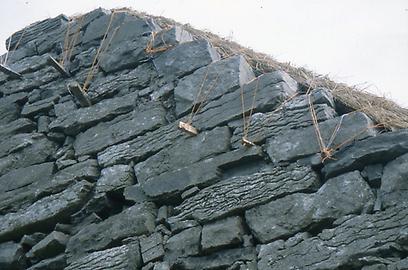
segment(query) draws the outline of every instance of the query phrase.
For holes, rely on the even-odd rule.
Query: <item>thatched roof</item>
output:
[[[357,87],[335,82],[325,75],[320,75],[314,72],[301,67],[296,67],[288,63],[284,63],[277,61],[267,54],[256,52],[233,41],[227,40],[209,32],[196,29],[187,24],[182,24],[170,19],[159,16],[154,16],[141,13],[125,8],[127,9],[117,9],[114,11],[121,11],[125,10],[141,17],[149,17],[154,18],[159,25],[164,28],[176,25],[181,26],[188,31],[193,34],[194,37],[207,39],[218,51],[223,59],[224,58],[239,54],[244,56],[257,75],[277,70],[282,70],[289,74],[294,79],[307,87],[311,84],[314,87],[324,87],[330,90],[337,101],[354,110],[363,112],[369,116],[377,123],[388,129],[395,129],[408,128],[408,109],[402,108],[394,102],[386,98],[375,95]]]

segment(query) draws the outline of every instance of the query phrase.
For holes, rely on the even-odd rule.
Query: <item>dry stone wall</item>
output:
[[[362,112],[347,111],[325,88],[308,89],[280,70],[256,76],[243,56],[235,55],[222,59],[210,41],[193,35],[179,25],[164,25],[154,18],[128,11],[96,10],[72,19],[62,15],[33,24],[13,35],[7,62],[2,66],[12,71],[0,76],[0,269],[141,269],[145,270],[194,269],[264,270],[269,269],[348,269],[353,270],[408,269],[408,130],[385,131]],[[92,105],[84,108],[66,86],[75,82],[82,84],[90,83],[86,95]],[[191,122],[198,132],[195,137],[178,128],[179,121]],[[50,63],[50,56],[60,61],[67,73],[59,73]],[[255,145],[241,145],[243,136]],[[322,146],[330,153],[322,156]],[[251,118],[243,120],[243,113]]]

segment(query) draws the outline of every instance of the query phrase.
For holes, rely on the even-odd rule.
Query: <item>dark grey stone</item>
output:
[[[364,259],[368,256],[373,256],[382,257],[382,254],[390,252],[395,248],[405,244],[407,235],[406,224],[408,224],[408,210],[405,208],[390,208],[385,211],[374,214],[365,214],[349,218],[338,226],[332,229],[326,229],[316,236],[304,240],[294,245],[288,245],[283,241],[276,241],[267,245],[261,246],[258,256],[258,269],[262,270],[267,269],[287,269],[291,267],[294,269],[312,269],[360,269],[364,264]]]
[[[192,72],[197,69],[220,59],[219,55],[216,51],[207,41],[203,40],[194,41],[183,43],[161,54],[153,60],[154,64],[161,75],[167,77],[181,77],[187,74]]]
[[[196,105],[202,102],[206,103],[227,93],[238,89],[255,77],[251,68],[245,60],[243,56],[235,56],[218,61],[197,70],[192,74],[183,78],[177,85],[174,91],[174,96],[176,104],[176,114],[179,116],[187,112],[194,105]],[[200,92],[200,96],[196,99],[199,92]],[[204,96],[207,99],[204,101]]]
[[[102,9],[97,19],[91,20],[87,26],[85,31],[81,39],[82,44],[86,44],[92,42],[93,45],[99,45],[100,41],[105,34],[111,19],[112,12],[107,10]],[[111,26],[111,31],[120,25],[123,21],[126,16],[125,12],[118,12],[113,16]]]
[[[65,254],[61,254],[61,255],[49,259],[43,260],[27,269],[28,270],[57,270],[64,269],[65,266],[66,268],[66,258]]]
[[[152,47],[151,49],[155,52],[159,52],[159,51],[167,49],[177,45],[181,43],[188,42],[193,40],[193,38],[190,33],[181,26],[176,25],[176,26],[170,28],[164,29],[160,31],[155,34],[155,37],[152,43]]]
[[[68,243],[66,251],[69,255],[68,261],[70,262],[74,261],[88,252],[105,249],[114,243],[131,236],[137,236],[153,232],[155,225],[154,221],[155,221],[156,210],[153,204],[147,203],[143,203],[141,204],[137,204],[125,210],[119,214],[110,217],[102,222],[95,224],[91,224],[82,228],[78,233],[71,237]]]
[[[203,189],[196,195],[188,199],[174,209],[180,213],[173,217],[168,220],[180,220],[192,217],[202,222],[209,221],[218,218],[236,213],[264,203],[281,196],[305,190],[314,190],[318,182],[318,176],[307,167],[297,166],[293,166],[289,168],[274,167],[270,172],[259,173],[248,176],[243,176],[225,180]]]
[[[28,134],[24,133],[22,134],[18,134],[5,140],[0,143],[0,176],[14,169],[25,167],[47,161],[50,156],[56,151],[56,144],[48,140],[43,134],[33,133]]]
[[[149,236],[140,238],[140,246],[142,257],[143,263],[146,264],[149,262],[154,261],[160,260],[164,255],[165,254],[163,246],[163,239],[161,234],[159,233],[154,233]]]
[[[29,234],[41,230],[52,229],[58,221],[66,219],[80,208],[85,201],[90,190],[91,186],[88,182],[82,181],[67,189],[60,193],[45,197],[37,201],[28,207],[20,210],[15,213],[11,213],[1,216],[0,217],[0,241],[5,241],[21,237],[25,234]]]
[[[164,261],[174,262],[177,258],[190,256],[194,255],[198,255],[200,251],[200,243],[201,229],[202,229],[199,225],[198,227],[194,227],[184,230],[179,233],[172,236],[168,240],[165,244],[165,249],[166,251]]]
[[[96,183],[95,192],[100,193],[117,193],[121,194],[125,188],[134,184],[135,180],[133,171],[131,167],[127,165],[114,165],[114,166],[102,169],[101,176]]]
[[[100,59],[100,66],[103,71],[108,73],[123,69],[137,66],[141,61],[146,59],[147,55],[145,51],[147,44],[151,38],[148,35],[152,32],[160,29],[154,22],[152,19],[144,19],[129,15],[124,18],[123,22],[117,30],[111,29],[111,34],[107,38],[110,42],[109,46],[104,52]],[[113,34],[112,38],[109,37]]]
[[[135,185],[129,186],[125,188],[123,194],[125,198],[127,201],[131,201],[137,203],[145,202],[150,200],[145,194],[139,183]]]
[[[367,180],[371,187],[375,188],[379,188],[381,184],[381,180],[383,172],[383,165],[381,164],[373,164],[365,167],[362,173],[367,179]]]
[[[0,126],[0,137],[2,140],[6,138],[7,137],[20,133],[28,133],[32,132],[36,129],[37,125],[32,121],[28,119],[24,118],[20,118],[7,124],[1,125]]]
[[[319,125],[320,132],[326,147],[337,148],[346,146],[354,141],[363,139],[371,136],[375,136],[377,132],[372,121],[364,113],[354,112],[349,114],[322,122]],[[314,126],[309,126],[309,127],[293,130],[287,130],[267,140],[267,151],[269,156],[273,162],[290,161],[313,155],[320,152],[320,149]],[[330,141],[333,135],[331,134],[336,134],[330,145]],[[338,130],[337,135],[335,132],[337,126],[341,126]],[[310,138],[306,144],[305,142],[305,138]]]
[[[241,217],[231,217],[204,225],[202,231],[201,242],[202,252],[211,252],[222,249],[228,247],[239,245],[243,242],[244,229]]]
[[[134,168],[137,179],[140,183],[144,183],[150,178],[157,176],[166,172],[173,171],[179,168],[182,168],[214,155],[228,151],[230,144],[230,130],[226,127],[220,127],[212,130],[204,132],[192,137],[188,136],[184,136],[180,139],[176,141],[171,145],[143,162],[136,164]]]
[[[55,96],[46,99],[40,100],[34,103],[25,105],[22,110],[21,113],[22,116],[32,116],[42,112],[48,112],[54,105],[59,100],[60,96]]]
[[[37,232],[30,235],[25,235],[21,238],[20,243],[25,249],[29,249],[35,245],[47,236],[45,233]]]
[[[100,123],[94,127],[91,128],[82,133],[78,134],[74,143],[75,154],[78,156],[100,152],[107,147],[133,138],[142,135],[147,132],[155,129],[165,124],[165,113],[163,108],[159,105],[150,104],[152,105],[146,108],[140,108],[129,114],[128,115],[120,116],[111,121]]]
[[[351,214],[360,214],[372,210],[374,203],[374,195],[367,183],[363,180],[358,171],[355,171],[330,179],[314,194],[303,194],[299,193],[286,196],[268,203],[251,209],[246,212],[245,216],[247,223],[253,234],[259,242],[266,243],[276,239],[283,238],[294,235],[296,233],[323,222],[332,221],[343,216]]]
[[[329,160],[325,165],[322,172],[326,178],[332,177],[345,172],[355,170],[361,170],[366,166],[371,164],[386,163],[401,155],[402,155],[408,152],[408,134],[407,130],[401,130],[377,135],[376,137],[366,139],[362,141],[355,142],[352,147],[346,148],[336,153],[333,160]]]
[[[13,103],[6,103],[0,105],[0,123],[1,125],[5,125],[19,118],[20,111],[20,107],[17,104]]]
[[[71,100],[68,100],[67,102],[59,103],[54,105],[54,107],[55,113],[57,117],[63,117],[67,114],[69,114],[78,109],[77,108],[76,104]]]
[[[382,202],[382,206],[386,208],[391,206],[396,205],[408,204],[408,154],[405,154],[388,163],[384,168],[384,172],[381,181],[381,187],[380,189]]]
[[[128,244],[124,245],[107,249],[100,251],[93,252],[76,260],[72,262],[64,269],[67,270],[85,270],[102,269],[123,270],[121,269],[137,270],[141,268],[142,264],[140,253],[139,244]]]
[[[134,109],[137,97],[137,93],[131,93],[131,94],[121,97],[105,100],[92,106],[73,110],[58,117],[49,126],[51,131],[63,132],[68,135],[75,135],[84,130],[101,122],[113,119],[117,115],[128,113]]]
[[[41,133],[45,133],[49,131],[49,129],[48,127],[50,123],[51,122],[50,117],[46,116],[40,116],[37,121],[37,127],[38,125],[37,132]]]
[[[256,260],[256,253],[255,249],[251,248],[239,248],[235,249],[229,249],[218,252],[207,256],[182,258],[178,259],[174,265],[174,269],[192,270],[199,269],[205,270],[218,269],[229,269],[228,267],[232,266],[236,262],[241,261],[247,262]]]
[[[276,75],[273,71],[272,73],[263,74],[256,79],[248,83],[243,86],[244,111],[247,113],[251,110],[252,104],[254,105],[253,112],[264,112],[271,111],[281,104],[281,102],[294,93],[296,89],[292,89],[289,85],[282,81],[277,80]],[[241,91],[236,91],[225,94],[220,98],[209,103],[203,107],[201,111],[197,113],[193,120],[193,125],[200,130],[203,129],[207,129],[224,124],[232,120],[242,118],[243,111],[241,97]],[[254,94],[256,89],[258,89],[256,92],[255,100],[254,102]]]
[[[3,243],[0,243],[0,268],[3,269],[21,270],[26,269],[26,263],[23,249],[21,245],[13,242],[7,242]]]
[[[29,253],[31,255],[36,258],[41,259],[47,259],[56,256],[65,251],[65,247],[68,241],[69,236],[63,233],[55,231],[53,231],[46,237],[34,246],[32,248]]]

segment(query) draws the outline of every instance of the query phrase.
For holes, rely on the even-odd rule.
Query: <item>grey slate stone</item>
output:
[[[54,96],[49,98],[37,101],[37,102],[30,104],[26,104],[23,108],[21,112],[22,117],[23,116],[32,116],[41,112],[48,112],[54,105],[59,100],[60,96]]]
[[[214,222],[204,225],[202,231],[201,242],[202,252],[211,252],[222,249],[228,247],[239,245],[243,242],[244,229],[241,217],[231,217]]]
[[[408,154],[405,154],[388,163],[384,168],[384,172],[381,181],[381,187],[380,189],[383,207],[387,208],[394,205],[399,205],[408,204]]]
[[[179,44],[182,43],[188,42],[193,40],[193,38],[190,33],[181,26],[176,25],[170,28],[166,28],[156,33],[155,37],[152,44],[153,48],[151,49],[153,49],[170,48]]]
[[[270,73],[264,74],[249,83],[248,83],[243,86],[243,96],[245,108],[245,113],[248,113],[251,109],[252,104],[254,104],[254,112],[264,112],[271,111],[281,104],[281,102],[289,96],[293,94],[296,89],[292,89],[284,82],[278,81],[274,72]],[[220,98],[209,103],[203,107],[201,111],[197,114],[193,120],[193,125],[200,130],[212,128],[219,125],[225,124],[229,121],[242,118],[243,112],[241,98],[241,91],[235,91],[224,95]],[[254,103],[253,101],[255,90],[258,88]]]
[[[184,230],[180,233],[176,234],[169,238],[165,245],[165,249],[166,251],[164,261],[174,262],[177,258],[190,256],[194,255],[198,255],[200,250],[200,239],[202,227],[198,226],[199,227],[194,227]]]
[[[289,168],[274,167],[270,172],[259,173],[249,176],[243,176],[225,180],[203,189],[196,195],[188,199],[174,209],[180,213],[168,219],[172,221],[185,219],[191,217],[201,222],[207,222],[224,216],[228,216],[236,213],[264,203],[281,196],[305,190],[314,190],[318,182],[317,175],[308,168],[296,165]]]
[[[187,112],[192,106],[201,102],[206,102],[218,98],[224,94],[238,89],[255,77],[251,68],[245,60],[243,56],[234,56],[229,58],[218,61],[197,70],[192,74],[181,79],[174,91],[174,96],[176,104],[176,114],[179,116]],[[194,105],[196,97],[201,88],[200,98]],[[203,101],[203,97],[206,97],[206,101]]]
[[[129,244],[107,249],[101,251],[97,251],[83,257],[79,258],[75,261],[70,263],[67,267],[63,269],[67,270],[87,270],[100,269],[123,270],[121,269],[137,270],[141,268],[142,262],[140,256],[140,252],[138,244]]]
[[[100,66],[103,71],[107,73],[123,69],[137,66],[141,61],[146,59],[147,55],[145,49],[150,39],[148,35],[152,32],[160,29],[152,19],[144,19],[127,15],[124,19],[117,31],[115,32],[114,28],[111,28],[111,33],[108,37],[111,42],[100,59]],[[110,38],[111,35],[114,37]]]
[[[321,152],[316,135],[314,126],[310,126],[305,128],[293,130],[287,130],[267,140],[267,151],[269,156],[273,162],[288,161],[292,161]],[[373,122],[364,113],[354,112],[349,114],[322,122],[319,125],[319,129],[324,142],[328,146],[333,133],[341,120],[341,124],[338,132],[330,146],[335,148],[340,145],[345,146],[356,140],[360,140],[371,136],[375,136],[377,132],[373,127]],[[305,143],[305,138],[309,138],[309,142]]]
[[[292,194],[246,211],[245,217],[248,225],[251,230],[253,235],[262,243],[266,243],[276,239],[288,237],[293,235],[298,232],[319,224],[328,220],[333,220],[351,214],[360,214],[371,210],[374,204],[374,195],[367,183],[363,180],[358,171],[355,171],[329,179],[315,194],[304,194],[300,193]]]
[[[53,231],[46,237],[34,246],[32,248],[29,253],[30,254],[35,257],[41,259],[45,259],[53,257],[62,253],[65,251],[65,247],[68,241],[69,236],[63,233],[55,231]]]
[[[333,229],[326,229],[316,236],[304,240],[295,245],[288,245],[283,241],[275,241],[265,246],[261,246],[261,250],[258,256],[258,269],[262,270],[267,269],[287,269],[291,267],[294,269],[301,269],[307,266],[307,269],[318,269],[361,268],[364,262],[360,260],[368,256],[376,256],[380,257],[385,252],[389,252],[404,242],[401,238],[405,239],[408,214],[407,208],[390,208],[385,211],[374,214],[365,214],[358,216],[352,217]]]
[[[229,249],[218,252],[207,256],[182,258],[178,259],[174,265],[175,269],[193,270],[198,269],[206,270],[217,269],[229,269],[228,267],[232,266],[236,262],[248,262],[256,260],[256,253],[255,249],[251,248],[237,248],[235,249]]]
[[[135,106],[137,97],[137,93],[131,93],[131,94],[121,97],[105,100],[92,106],[74,110],[57,117],[50,125],[50,131],[63,132],[68,135],[75,135],[84,130],[101,122],[113,119],[116,116],[132,111]]]
[[[143,191],[139,183],[135,185],[129,186],[125,188],[123,194],[125,198],[127,201],[131,201],[137,203],[145,202],[150,201],[150,200]]]
[[[82,133],[78,134],[74,143],[75,154],[78,156],[100,152],[107,147],[133,138],[155,129],[165,124],[165,113],[163,108],[159,105],[152,105],[150,107],[137,109],[128,115],[120,116],[108,122],[99,123],[99,124],[89,129]]]
[[[29,234],[39,230],[52,229],[59,220],[69,218],[69,215],[77,211],[85,201],[90,190],[91,186],[88,182],[82,181],[67,189],[60,193],[48,196],[41,199],[24,209],[22,209],[15,213],[11,213],[1,216],[0,217],[0,241],[4,241],[21,237],[25,234]]]
[[[27,269],[28,270],[57,270],[64,269],[65,266],[66,268],[66,258],[65,254],[62,254],[55,257],[48,259],[43,260],[39,262]]]
[[[5,243],[0,243],[0,268],[2,269],[6,269],[21,270],[26,269],[26,263],[24,253],[22,246],[16,243],[12,242],[3,242]]]
[[[122,193],[125,188],[134,184],[135,180],[133,171],[131,167],[127,165],[114,165],[114,166],[102,169],[101,176],[97,181],[95,189],[95,193]]]
[[[203,40],[194,41],[183,43],[159,55],[157,58],[153,59],[153,62],[158,71],[160,75],[167,77],[181,77],[187,74],[192,72],[197,69],[220,59],[219,55],[216,51],[207,41]]]
[[[20,108],[17,104],[13,103],[7,103],[5,104],[1,104],[0,107],[0,123],[1,125],[5,125],[19,118]]]
[[[33,133],[26,134],[27,133],[18,134],[0,143],[0,176],[14,169],[25,167],[35,164],[46,162],[51,155],[56,151],[57,145],[53,142],[47,139],[43,134]]]
[[[9,136],[14,135],[20,133],[28,133],[32,132],[36,129],[37,125],[32,121],[26,118],[20,118],[7,124],[1,125],[0,126],[0,137],[2,140]]]
[[[142,183],[146,182],[150,178],[162,174],[166,172],[175,170],[197,162],[205,158],[228,151],[230,143],[230,130],[226,127],[221,127],[201,133],[194,137],[184,136],[183,138],[176,141],[170,146],[144,161],[137,164],[134,166],[136,176],[139,182]]]
[[[72,262],[81,257],[85,254],[92,251],[102,250],[109,247],[113,243],[131,236],[137,236],[153,232],[155,226],[154,222],[155,220],[156,210],[153,204],[149,203],[143,203],[141,204],[137,204],[127,209],[122,212],[96,224],[91,224],[82,228],[79,232],[70,238],[67,247],[66,251],[69,255],[68,262]]]
[[[163,238],[161,234],[159,233],[154,233],[149,236],[145,237],[141,237],[139,241],[142,257],[143,263],[146,264],[152,261],[156,261],[160,259],[164,256],[165,252],[163,246]]]
[[[388,162],[399,156],[408,152],[408,134],[407,130],[401,130],[388,133],[380,134],[375,137],[366,139],[362,141],[355,142],[352,147],[344,149],[335,154],[335,160],[330,160],[327,162],[322,170],[323,175],[327,178],[332,177],[345,172],[355,170],[361,170],[366,166],[371,164],[384,163]]]

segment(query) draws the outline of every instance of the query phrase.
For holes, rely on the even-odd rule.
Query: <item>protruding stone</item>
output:
[[[65,247],[68,241],[69,236],[65,234],[57,231],[54,231],[34,246],[30,251],[30,256],[32,256],[39,259],[45,259],[53,257],[65,251]]]
[[[131,167],[127,165],[117,165],[110,167],[101,170],[101,176],[98,180],[96,184],[95,191],[98,193],[102,193],[121,194],[125,188],[134,184],[134,176],[133,171]]]
[[[198,255],[200,250],[200,245],[201,227],[200,226],[196,227],[190,228],[181,232],[170,237],[165,245],[166,254],[164,260],[167,261],[174,262],[177,258]]]
[[[141,237],[140,240],[140,246],[142,255],[143,263],[146,264],[152,261],[156,261],[160,259],[164,256],[165,252],[163,246],[163,239],[161,234],[159,233],[154,233],[147,237]]]
[[[21,245],[13,242],[6,242],[4,243],[0,243],[0,269],[12,269],[21,270],[26,269],[26,258],[25,258],[23,249]]]

